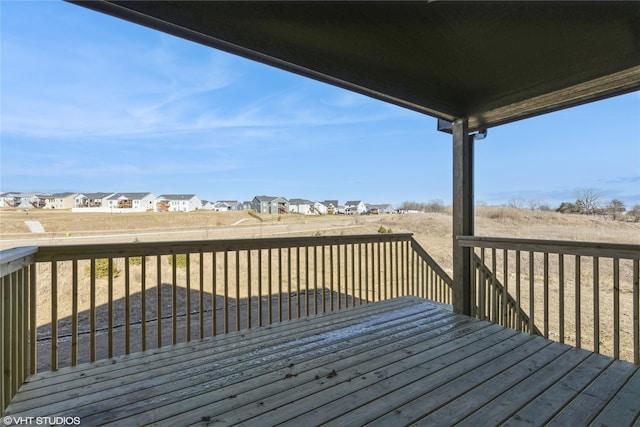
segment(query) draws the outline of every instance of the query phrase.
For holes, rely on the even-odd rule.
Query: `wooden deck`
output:
[[[362,425],[367,423],[384,426],[413,423],[428,425],[525,425],[640,425],[640,367],[453,313],[442,306],[414,297],[404,297],[319,316],[288,321],[275,325],[101,361],[32,376],[11,403],[6,414],[11,417],[65,416],[80,417],[82,425],[237,425]]]

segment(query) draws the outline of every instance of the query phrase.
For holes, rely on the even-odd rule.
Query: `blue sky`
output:
[[[451,136],[436,131],[436,119],[205,47],[63,2],[0,1],[1,26],[1,77],[0,191],[93,192],[98,191],[172,193],[194,193],[207,200],[249,200],[256,195],[278,195],[290,198],[360,200],[370,203],[400,203],[407,200],[451,202]],[[515,198],[542,201],[555,208],[563,201],[574,201],[578,190],[594,188],[605,202],[617,197],[630,206],[640,203],[640,92],[630,94],[490,129],[487,139],[476,142],[476,201],[501,205]]]

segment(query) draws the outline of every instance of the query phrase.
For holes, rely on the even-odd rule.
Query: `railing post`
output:
[[[453,307],[455,312],[471,316],[471,290],[472,270],[470,249],[458,245],[456,236],[470,236],[474,235],[473,200],[473,136],[468,135],[468,120],[465,118],[454,121],[452,129],[453,137],[453,263]]]

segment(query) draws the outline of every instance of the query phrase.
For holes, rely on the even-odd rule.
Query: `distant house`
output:
[[[359,200],[354,200],[356,201],[349,201],[345,202],[344,209],[344,213],[348,215],[352,215],[361,214],[365,213],[367,210],[366,204]]]
[[[315,206],[314,202],[304,199],[289,199],[289,212],[302,214],[306,215],[319,214],[315,210]]]
[[[74,209],[96,208],[100,208],[105,207],[106,209],[107,204],[106,199],[115,194],[114,192],[109,193],[103,192],[97,192],[95,193],[85,193],[77,194],[75,200],[75,204]]]
[[[127,210],[138,212],[143,212],[149,210],[153,210],[156,197],[152,193],[146,192],[140,192],[138,193],[116,193],[106,198],[106,208],[110,209]]]
[[[252,202],[250,201],[243,201],[242,204],[242,210],[249,210],[253,209],[252,206]]]
[[[283,214],[289,212],[289,205],[288,200],[282,197],[264,196],[255,196],[251,203],[251,208],[260,213],[279,214]]]
[[[3,207],[11,207],[24,209],[43,208],[46,203],[46,197],[51,195],[47,193],[22,193],[17,192],[13,193],[3,193],[1,205]]]
[[[366,205],[367,209],[367,212],[373,214],[392,214],[396,212],[396,210],[389,204],[368,204]]]
[[[338,206],[339,208],[338,200],[326,200],[322,202],[319,203],[323,206],[318,206],[317,209],[321,212],[319,213],[324,214],[333,215],[338,214]]]
[[[155,210],[159,212],[191,212],[202,208],[202,200],[195,194],[167,194],[159,196],[155,200]]]
[[[44,197],[45,203],[44,209],[73,209],[75,206],[77,193],[67,192],[62,193],[58,193],[48,196]]]
[[[201,209],[206,210],[214,210],[214,206],[215,206],[213,202],[206,200],[202,200],[202,205]]]
[[[214,205],[214,210],[219,211],[235,211],[242,210],[242,204],[237,201],[217,201]]]

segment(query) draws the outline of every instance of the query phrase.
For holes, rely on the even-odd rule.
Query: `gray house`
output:
[[[237,201],[216,201],[214,205],[213,210],[218,211],[235,211],[242,210],[242,204]]]
[[[259,213],[280,214],[289,213],[289,205],[288,200],[282,197],[264,196],[257,196],[252,200],[251,205],[252,209]]]

